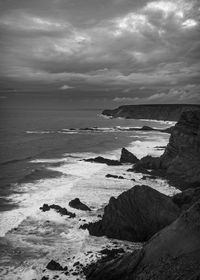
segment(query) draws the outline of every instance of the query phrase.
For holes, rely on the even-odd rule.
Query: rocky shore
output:
[[[164,153],[159,157],[153,157],[149,156],[139,159],[128,150],[123,147],[119,160],[115,160],[99,157],[86,159],[86,161],[104,164],[118,168],[126,167],[126,163],[134,166],[126,173],[137,172],[142,173],[144,178],[150,178],[155,179],[161,177],[168,179],[170,183],[179,188],[183,192],[168,196],[144,184],[137,184],[128,190],[121,193],[117,198],[111,197],[104,210],[103,215],[98,215],[98,221],[86,222],[80,225],[80,229],[87,230],[91,236],[105,236],[112,239],[113,244],[122,241],[141,245],[137,248],[125,250],[118,245],[113,249],[105,248],[97,253],[97,259],[92,259],[94,252],[87,252],[90,261],[86,265],[74,259],[73,269],[61,264],[52,259],[46,266],[45,274],[50,270],[61,271],[62,275],[82,277],[76,279],[99,280],[184,280],[195,280],[200,279],[200,110],[184,111],[179,120],[171,132],[169,143],[164,149]],[[70,218],[74,218],[75,214],[57,205],[50,205],[44,204],[40,209],[44,211],[54,210],[62,215],[66,215]],[[93,215],[93,209],[76,198],[69,202],[70,207],[83,211],[87,211]],[[118,180],[126,179],[122,176],[107,174],[106,178]],[[49,279],[48,275],[43,277],[42,280]]]
[[[123,193],[116,199],[112,197],[104,210],[104,214],[101,220],[94,223],[85,224],[82,228],[87,228],[90,234],[98,236],[105,235],[110,238],[135,241],[145,242],[143,248],[130,253],[126,253],[121,256],[109,259],[101,259],[95,263],[90,264],[85,271],[86,279],[91,280],[128,280],[132,279],[137,280],[169,279],[194,280],[200,278],[200,111],[184,111],[178,122],[172,131],[169,143],[161,157],[155,158],[148,156],[136,161],[133,167],[133,171],[149,174],[156,176],[161,175],[167,178],[181,189],[188,188],[182,192],[171,197],[166,196],[156,191],[145,185],[135,186],[131,189]]]

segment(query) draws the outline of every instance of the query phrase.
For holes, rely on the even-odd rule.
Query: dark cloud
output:
[[[120,94],[115,101],[130,101],[139,103],[150,102],[197,102],[199,89],[199,72],[200,68],[199,57],[200,50],[199,27],[199,19],[200,9],[198,0],[191,1],[187,0],[157,0],[153,1],[129,0],[39,0],[24,0],[18,1],[9,0],[0,2],[0,22],[2,66],[0,72],[2,83],[6,89],[8,81],[14,87],[26,85],[26,87],[42,89],[46,86],[53,89],[91,89],[92,94],[100,89],[108,95],[115,91]],[[141,87],[155,89],[146,95]],[[188,85],[193,85],[192,90],[186,90]],[[165,92],[157,92],[160,87]]]

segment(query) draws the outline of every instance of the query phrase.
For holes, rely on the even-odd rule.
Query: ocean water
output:
[[[108,203],[111,196],[116,196],[137,184],[146,184],[166,194],[171,195],[178,191],[161,179],[151,180],[142,180],[142,174],[134,174],[127,171],[132,165],[114,166],[109,166],[102,164],[84,162],[83,159],[101,155],[110,158],[119,159],[121,148],[126,147],[140,158],[146,154],[159,155],[164,151],[156,148],[158,146],[164,146],[168,143],[169,135],[157,132],[123,131],[130,127],[140,127],[144,125],[155,127],[169,127],[171,123],[143,120],[108,119],[100,115],[103,108],[91,108],[87,106],[64,106],[62,102],[51,102],[47,104],[21,98],[15,100],[5,99],[1,101],[1,122],[0,126],[1,134],[1,152],[0,163],[1,167],[0,188],[0,279],[11,280],[41,279],[45,275],[52,279],[55,275],[59,275],[60,279],[84,279],[83,275],[73,275],[74,270],[73,263],[79,261],[84,264],[99,258],[99,250],[106,247],[123,246],[127,251],[142,245],[128,242],[116,241],[103,237],[90,237],[88,231],[79,229],[80,225],[90,221],[98,220],[98,215],[102,214],[104,206]],[[72,219],[61,215],[52,210],[43,213],[39,208],[45,203],[50,204],[54,203],[66,208],[70,211],[76,213],[76,218]],[[58,261],[63,266],[67,265],[72,271],[67,277],[61,272],[51,272],[44,269],[51,259]],[[68,202],[77,197],[91,208],[92,212],[86,212],[73,209],[68,206]],[[109,173],[115,175],[121,175],[126,179],[122,180],[104,177]],[[86,252],[93,251],[92,255]],[[135,179],[134,183],[131,179]]]

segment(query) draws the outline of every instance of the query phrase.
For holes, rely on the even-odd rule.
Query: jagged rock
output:
[[[44,212],[49,211],[51,209],[49,205],[47,204],[43,204],[42,208],[41,206],[40,209],[41,210]]]
[[[143,126],[141,129],[141,130],[146,131],[150,131],[154,130],[154,128],[147,126]]]
[[[104,177],[109,178],[122,179],[126,179],[122,176],[119,176],[110,174],[106,174],[106,176]]]
[[[156,158],[149,156],[144,157],[138,162],[137,162],[133,168],[134,171],[143,170],[144,174],[149,168],[153,170],[152,172],[158,171],[162,175],[166,177],[172,183],[182,189],[190,187],[198,187],[200,183],[200,109],[195,111],[185,111],[181,116],[178,122],[173,129],[170,137],[169,142],[162,156]]]
[[[135,171],[139,170],[140,172],[140,168],[147,169],[153,169],[157,170],[161,169],[161,161],[159,157],[153,157],[148,155],[148,156],[143,157],[134,167],[134,171]]]
[[[126,149],[124,148],[122,148],[120,160],[121,163],[133,163],[133,164],[137,162],[138,160],[138,158],[133,154]]]
[[[91,211],[91,210],[87,205],[82,203],[79,198],[74,198],[76,199],[72,200],[69,202],[69,206],[76,209],[84,211]]]
[[[163,229],[158,233],[154,235],[144,247],[143,249],[124,255],[118,258],[107,261],[99,261],[91,266],[85,271],[87,280],[121,280],[119,279],[128,280],[164,280],[168,279],[170,280],[179,279],[184,280],[193,279],[197,279],[200,272],[200,200],[171,224]]]
[[[132,275],[133,272],[135,268],[141,260],[143,256],[143,250],[137,250],[132,253],[124,254],[124,255],[117,258],[103,258],[92,264],[83,269],[85,275],[87,280],[130,280],[129,276]]]
[[[53,260],[52,260],[47,264],[46,268],[50,270],[54,270],[63,271],[64,270],[62,266],[57,262]]]
[[[75,213],[72,213],[69,211],[67,209],[55,204],[50,205],[46,204],[43,204],[42,208],[41,206],[40,209],[41,210],[44,212],[49,211],[51,209],[57,210],[55,211],[59,213],[62,215],[66,215],[70,217],[70,218],[74,218],[76,216]]]
[[[200,200],[200,187],[196,188],[191,188],[184,191],[180,193],[178,193],[172,197],[172,201],[176,204],[183,210],[185,210],[191,207],[196,201]]]
[[[108,205],[104,208],[104,214],[102,220],[84,225],[80,228],[85,229],[86,227],[91,235],[100,236],[106,235],[107,237],[131,241],[146,241],[154,234],[161,229],[175,220],[178,216],[180,212],[179,208],[171,201],[171,198],[147,186],[143,185],[144,186],[135,186],[129,190],[124,192],[116,198],[112,197],[111,198]]]
[[[112,166],[122,165],[120,164],[122,163],[117,160],[113,160],[109,159],[99,156],[100,157],[93,158],[85,159],[86,162],[93,162],[106,164]]]

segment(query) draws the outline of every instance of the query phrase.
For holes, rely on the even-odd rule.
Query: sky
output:
[[[109,100],[116,104],[173,103],[200,103],[200,81],[199,77],[200,67],[200,0],[194,0],[69,0],[0,0],[0,34],[1,38],[0,45],[1,60],[0,75],[0,93],[3,97],[7,93],[25,92],[27,95],[30,91],[35,94],[39,92],[69,95],[72,99],[76,97],[99,100]]]

